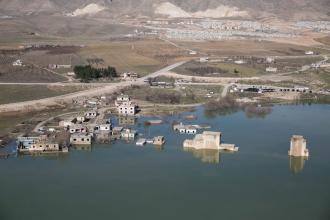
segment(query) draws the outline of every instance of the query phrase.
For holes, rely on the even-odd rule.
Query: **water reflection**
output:
[[[97,133],[95,137],[95,142],[99,144],[106,144],[104,143],[109,144],[111,141],[111,136],[109,132],[99,132],[101,133]]]
[[[137,118],[133,116],[118,116],[118,125],[121,126],[135,125],[137,121]]]
[[[156,145],[155,148],[157,151],[163,151],[165,149],[164,146],[165,145]]]
[[[234,100],[226,99],[225,101],[221,100],[221,102],[217,102],[217,101],[207,103],[205,107],[204,114],[207,118],[215,118],[218,116],[224,116],[229,115],[235,113],[239,111],[243,111],[245,114],[247,118],[265,118],[272,113],[272,107],[270,106],[262,106],[254,104],[246,103],[238,103]]]
[[[91,153],[92,149],[92,145],[77,145],[73,146],[74,151],[75,150],[82,151],[90,151]]]
[[[296,174],[302,172],[304,167],[305,161],[306,160],[308,159],[305,157],[296,157],[290,156],[289,158],[289,162],[290,170],[294,173]]]
[[[184,148],[184,151],[192,153],[194,157],[202,161],[203,163],[218,164],[220,163],[220,151],[218,150],[205,149],[201,149],[197,150],[193,148]]]

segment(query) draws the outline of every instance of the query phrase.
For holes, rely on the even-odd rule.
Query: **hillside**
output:
[[[275,16],[281,18],[286,18],[298,20],[303,19],[329,19],[330,13],[330,1],[328,0],[233,0],[142,0],[138,1],[134,0],[72,0],[68,1],[64,0],[0,0],[0,13],[11,15],[19,15],[47,13],[50,14],[64,15],[75,12],[79,15],[94,15],[102,11],[101,15],[115,17],[126,15],[141,15],[154,16],[177,17],[248,17],[255,18],[260,17]],[[92,11],[96,13],[88,13]]]

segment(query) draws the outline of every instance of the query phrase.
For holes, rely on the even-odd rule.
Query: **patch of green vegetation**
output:
[[[45,98],[62,95],[82,90],[83,89],[79,87],[69,86],[56,86],[34,85],[0,85],[0,104],[5,104],[32,100]]]
[[[90,65],[85,65],[87,66],[76,66],[74,67],[74,71],[76,75],[76,77],[84,81],[88,81],[93,79],[106,78],[110,79],[113,78],[118,77],[118,75],[116,69],[113,67],[109,66],[106,68],[95,68]]]

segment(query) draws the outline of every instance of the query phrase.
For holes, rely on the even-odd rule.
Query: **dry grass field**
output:
[[[316,41],[321,43],[327,46],[330,46],[330,36],[326,36],[328,37],[319,38],[315,39]]]
[[[240,65],[232,63],[202,63],[195,61],[191,61],[175,69],[174,72],[181,74],[193,76],[219,77],[251,77],[261,75],[264,73],[264,68],[257,67],[253,67],[248,65]]]
[[[177,42],[179,45],[204,53],[208,54],[210,56],[234,56],[238,55],[259,56],[281,56],[304,55],[304,51],[313,50],[316,52],[325,52],[320,49],[290,44],[280,43],[268,41],[246,40],[227,40],[225,41],[210,41],[188,42]]]
[[[186,58],[188,56],[186,52],[160,40],[152,39],[147,39],[143,40],[135,40],[103,42],[89,45],[79,51],[79,55],[87,59],[92,59],[99,58],[104,60],[104,65],[110,65],[116,67],[119,72],[133,71],[138,73],[144,75],[157,70],[165,66]]]
[[[58,82],[65,81],[68,80],[64,77],[39,68],[33,66],[15,67],[14,67],[10,65],[0,65],[0,82],[17,83],[23,82],[28,83],[45,83]]]
[[[33,64],[37,65],[41,67],[48,67],[49,64],[72,65],[73,66],[77,65],[86,64],[86,61],[78,55],[77,54],[78,50],[77,52],[67,53],[53,53],[52,51],[42,50],[38,50],[36,51],[30,51],[26,53],[25,53],[20,57],[24,62]]]
[[[302,66],[311,64],[323,60],[323,56],[313,56],[309,57],[295,57],[291,58],[287,57],[283,58],[276,58],[274,63],[259,63],[254,59],[246,57],[233,57],[231,61],[211,62],[207,62],[191,61],[175,69],[174,72],[181,74],[193,76],[221,77],[254,77],[269,74],[271,73],[266,72],[266,68],[270,66],[278,68],[278,72],[282,73],[301,70]],[[247,63],[241,64],[236,64],[232,61],[242,59]]]
[[[62,95],[74,92],[80,91],[84,88],[79,87],[69,86],[54,86],[34,85],[0,85],[0,104],[5,104],[19,102],[32,100],[45,98],[55,96]]]

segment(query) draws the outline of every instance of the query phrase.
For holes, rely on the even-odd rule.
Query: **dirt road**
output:
[[[87,90],[68,94],[54,97],[47,98],[36,100],[0,105],[0,113],[6,112],[21,111],[26,111],[43,110],[48,108],[48,107],[65,104],[72,103],[73,100],[79,97],[90,97],[102,95],[115,92],[120,90],[126,87],[134,85],[142,85],[146,83],[144,81],[150,77],[155,77],[161,75],[165,72],[167,72],[185,63],[185,61],[179,62],[166,67],[158,71],[157,71],[135,81],[113,83],[105,84],[100,84],[100,87],[94,88]],[[65,85],[70,84],[69,82]]]

